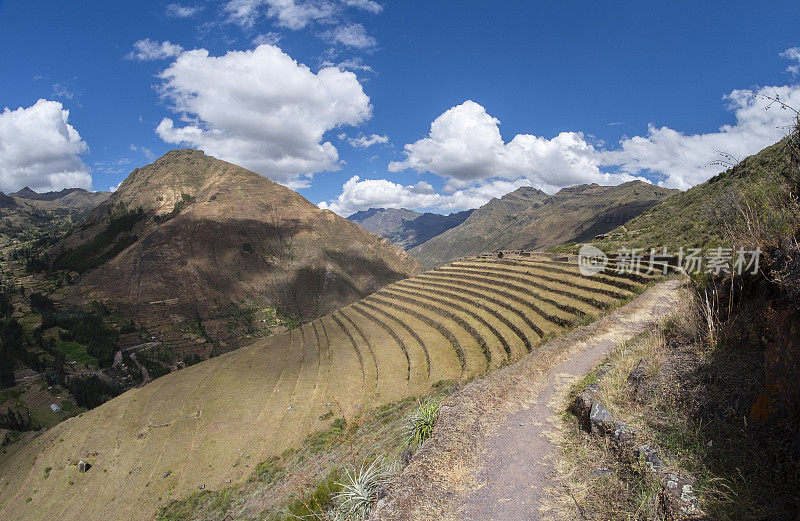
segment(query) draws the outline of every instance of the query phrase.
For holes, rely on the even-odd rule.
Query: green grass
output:
[[[64,355],[67,360],[74,361],[81,364],[97,368],[99,365],[98,359],[92,356],[87,353],[86,346],[74,341],[69,341],[58,340],[56,343],[56,349]]]

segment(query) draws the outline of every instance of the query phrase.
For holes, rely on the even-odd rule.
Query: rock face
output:
[[[623,224],[678,192],[637,181],[616,186],[582,185],[565,188],[552,196],[534,188],[523,187],[498,199],[494,199],[473,212],[463,223],[416,247],[411,252],[428,270],[465,256],[505,249],[530,249],[541,250],[567,242],[590,240]]]
[[[597,434],[601,435],[610,433],[614,431],[614,422],[609,410],[598,402],[594,402],[591,406],[589,414],[589,420],[590,430],[592,434]]]
[[[68,300],[82,303],[100,300],[118,309],[124,315],[150,328],[187,321],[204,321],[221,316],[234,316],[248,306],[278,307],[283,313],[306,319],[317,317],[362,298],[385,285],[419,272],[419,264],[400,248],[329,211],[320,209],[293,191],[241,167],[205,155],[201,151],[187,149],[171,151],[153,163],[133,171],[113,195],[90,214],[83,229],[64,240],[52,253],[53,261],[87,271],[85,276],[67,295]]]
[[[447,215],[432,213],[420,213],[406,209],[380,208],[370,208],[369,210],[357,212],[347,218],[370,231],[387,238],[395,244],[407,250],[419,245],[442,233],[464,222],[474,210],[468,210]]]

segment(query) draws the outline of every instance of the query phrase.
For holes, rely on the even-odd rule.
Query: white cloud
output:
[[[800,85],[791,86],[763,87],[756,91],[737,90],[724,97],[735,116],[735,123],[722,126],[719,131],[701,134],[686,134],[670,128],[650,125],[646,136],[638,136],[621,140],[618,149],[598,153],[596,160],[600,166],[617,167],[620,172],[636,175],[648,172],[658,175],[660,185],[675,188],[685,189],[705,181],[717,173],[719,169],[709,168],[707,164],[719,158],[718,152],[723,152],[742,159],[776,142],[786,135],[786,125],[791,122],[791,114],[774,103],[766,109],[770,103],[759,96],[777,96],[790,106],[800,107]]]
[[[6,107],[0,115],[0,190],[7,192],[17,190],[27,186],[37,191],[49,191],[72,187],[91,189],[92,180],[88,170],[79,157],[89,149],[75,128],[68,123],[69,111],[64,109],[60,102],[39,99],[33,106],[11,110]]]
[[[350,58],[337,62],[329,61],[327,60],[322,62],[322,67],[336,67],[343,70],[359,71],[372,73],[374,70],[371,66],[364,64],[362,58],[358,57]]]
[[[359,176],[353,176],[343,186],[342,193],[336,198],[328,202],[320,202],[318,207],[328,209],[342,216],[348,216],[360,210],[371,208],[406,208],[422,210],[453,211],[479,207],[495,197],[500,197],[522,186],[529,186],[530,182],[523,178],[511,181],[505,180],[493,180],[475,185],[448,195],[437,194],[430,184],[424,181],[420,181],[413,185],[404,185],[384,179],[369,179],[361,180]]]
[[[800,75],[800,47],[792,47],[781,53],[782,57],[798,62],[797,64],[794,64],[787,67],[786,71],[791,73],[794,76]]]
[[[616,184],[648,175],[664,186],[685,189],[709,179],[719,171],[705,166],[718,158],[718,150],[741,158],[753,154],[782,138],[792,116],[775,103],[771,105],[760,96],[778,96],[790,106],[800,107],[800,85],[761,88],[756,91],[737,90],[724,97],[734,115],[735,123],[723,126],[716,132],[689,135],[667,127],[649,126],[647,135],[623,138],[615,148],[607,149],[594,145],[580,132],[563,132],[550,139],[528,134],[519,134],[506,144],[501,137],[498,120],[487,113],[483,107],[471,100],[446,111],[432,122],[429,136],[405,146],[405,160],[388,164],[390,172],[413,169],[419,172],[432,172],[448,179],[447,187],[454,191],[472,182],[491,178],[514,179],[525,176],[535,187],[551,193],[562,187],[585,183]]]
[[[340,25],[321,34],[322,38],[332,44],[340,44],[349,47],[360,49],[369,49],[375,47],[377,43],[376,39],[368,35],[364,26],[358,23],[352,23],[350,24]]]
[[[383,11],[383,6],[376,2],[372,0],[341,0],[346,6],[358,8],[362,9],[374,14],[378,14]]]
[[[373,134],[370,136],[366,136],[362,135],[355,138],[347,138],[345,134],[340,134],[338,139],[346,139],[351,146],[358,148],[367,148],[377,144],[387,144],[389,140],[388,136],[384,135]]]
[[[150,148],[142,146],[138,146],[132,143],[129,147],[131,151],[138,152],[144,155],[147,160],[152,161],[156,159],[156,156]]]
[[[193,16],[197,14],[204,9],[202,5],[186,6],[181,4],[173,3],[166,6],[166,14],[171,17],[176,18],[188,18]]]
[[[151,61],[172,58],[177,56],[184,50],[181,46],[167,41],[159,42],[146,38],[133,43],[134,50],[129,53],[126,57],[128,59],[135,59],[139,61]]]
[[[282,35],[276,32],[266,32],[268,33],[263,33],[256,36],[252,39],[252,43],[257,46],[262,44],[277,45],[282,38]]]
[[[435,119],[431,126],[429,136],[405,147],[406,160],[389,164],[389,170],[394,172],[410,168],[420,172],[431,172],[453,180],[450,186],[491,178],[515,179],[525,176],[535,187],[551,192],[563,186],[593,182],[612,184],[632,180],[630,176],[624,175],[604,174],[599,170],[596,159],[597,151],[580,132],[563,132],[551,139],[525,134],[516,135],[509,143],[504,143],[499,130],[499,120],[489,115],[481,105],[470,100],[451,108]]]
[[[262,45],[251,51],[232,51],[220,57],[210,56],[206,49],[183,52],[160,76],[163,82],[160,88],[162,97],[172,103],[173,110],[179,114],[185,126],[176,126],[172,119],[164,118],[156,129],[159,136],[168,143],[187,143],[215,156],[249,168],[278,182],[297,187],[307,185],[307,180],[297,180],[300,175],[309,177],[316,172],[339,169],[338,151],[330,142],[322,140],[325,133],[342,125],[356,125],[370,118],[372,107],[355,75],[337,68],[324,68],[315,73],[274,46]]]
[[[326,20],[331,20],[337,12],[337,6],[333,1],[319,0],[298,1],[294,0],[230,0],[223,6],[231,21],[245,27],[252,27],[259,17],[265,16],[276,21],[279,26],[294,30],[303,29],[313,21]],[[266,12],[261,11],[266,7]]]

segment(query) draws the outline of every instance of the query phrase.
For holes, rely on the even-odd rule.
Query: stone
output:
[[[633,440],[636,432],[636,429],[625,424],[621,422],[614,422],[614,429],[611,435],[616,442],[620,444],[627,443]]]
[[[614,428],[614,421],[609,411],[603,405],[598,402],[593,402],[590,409],[589,416],[590,433],[597,435],[605,435],[613,432]]]
[[[585,392],[581,392],[575,399],[572,405],[571,410],[578,419],[580,424],[585,428],[588,429],[589,425],[588,424],[589,413],[592,406],[592,400],[589,394]]]
[[[597,477],[604,477],[612,475],[614,471],[612,469],[606,468],[598,468],[594,470],[593,470],[591,474],[592,476]]]
[[[662,462],[656,450],[647,445],[643,445],[638,448],[638,457],[650,470],[655,472],[661,469],[662,465]]]
[[[171,473],[171,471],[167,471],[162,474],[161,477],[163,479],[167,478]]]
[[[81,459],[81,460],[78,461],[77,465],[77,469],[79,473],[84,473],[88,471],[91,467],[91,464],[88,463]]]
[[[678,520],[699,519],[702,515],[698,504],[698,500],[694,492],[692,480],[687,476],[668,472],[663,474],[661,479],[662,487],[659,499],[661,504],[659,506],[662,511],[664,519],[669,520]]]
[[[647,369],[650,362],[648,358],[641,358],[637,365],[629,375],[627,379],[627,384],[634,397],[637,401],[641,401],[646,397]]]
[[[203,484],[205,483],[201,484],[197,487],[201,490],[205,489],[205,484]]]

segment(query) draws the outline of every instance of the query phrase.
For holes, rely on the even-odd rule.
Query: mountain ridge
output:
[[[464,256],[504,249],[529,249],[541,250],[570,241],[587,240],[613,229],[677,192],[639,181],[633,181],[613,186],[602,186],[595,184],[578,185],[562,189],[552,196],[532,187],[522,187],[500,198],[493,199],[472,213],[463,223],[412,249],[411,253],[428,269],[447,263]]]
[[[348,220],[355,222],[372,232],[387,238],[397,245],[408,250],[440,234],[449,229],[462,223],[474,210],[467,210],[446,215],[428,212],[422,213],[403,208],[369,208],[368,210],[360,211],[349,216]]]

